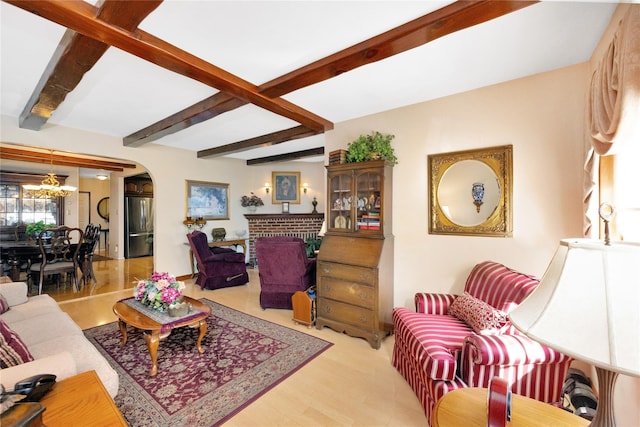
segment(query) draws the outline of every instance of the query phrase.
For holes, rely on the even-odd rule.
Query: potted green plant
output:
[[[305,244],[307,256],[309,258],[314,258],[316,257],[316,253],[320,248],[322,242],[321,238],[310,237],[306,239]]]
[[[347,163],[359,162],[383,159],[391,162],[397,165],[397,159],[393,148],[391,142],[395,136],[390,134],[383,134],[377,131],[375,131],[367,135],[361,135],[355,140],[350,143],[347,148],[346,159]]]
[[[35,223],[27,224],[25,231],[27,236],[31,238],[37,238],[42,231],[46,229],[55,228],[55,225],[51,224],[45,224],[42,220]]]

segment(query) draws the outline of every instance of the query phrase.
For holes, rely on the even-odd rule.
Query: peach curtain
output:
[[[640,5],[631,5],[619,24],[611,42],[592,75],[587,109],[588,144],[585,163],[584,198],[585,220],[583,234],[589,238],[592,234],[590,217],[598,202],[595,179],[598,168],[598,156],[620,152],[625,144],[640,144],[638,140],[640,133]]]

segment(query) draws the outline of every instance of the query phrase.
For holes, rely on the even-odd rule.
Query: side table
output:
[[[462,426],[469,427],[473,426],[486,427],[488,422],[487,409],[487,388],[464,388],[449,392],[435,404],[431,422],[433,427],[453,427]],[[551,426],[558,427],[589,426],[589,421],[564,410],[542,402],[513,393],[512,396],[511,421],[508,423],[509,427],[546,427]]]
[[[95,371],[88,371],[56,382],[51,391],[44,396],[40,402],[46,409],[42,415],[44,425],[48,427],[64,427],[78,425],[86,427],[98,427],[129,426],[125,420],[97,375]]]

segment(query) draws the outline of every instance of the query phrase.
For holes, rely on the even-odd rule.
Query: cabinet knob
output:
[[[326,275],[327,274],[331,272],[331,268],[325,267],[324,266],[323,271]]]
[[[330,313],[331,311],[331,307],[329,306],[323,306],[322,308],[324,313]]]

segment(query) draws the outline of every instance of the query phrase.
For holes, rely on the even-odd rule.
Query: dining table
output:
[[[34,260],[40,258],[40,248],[36,240],[23,240],[17,241],[5,240],[0,242],[0,251],[1,257],[4,261],[6,259],[9,266],[9,275],[12,281],[20,281],[21,265],[28,259]]]

